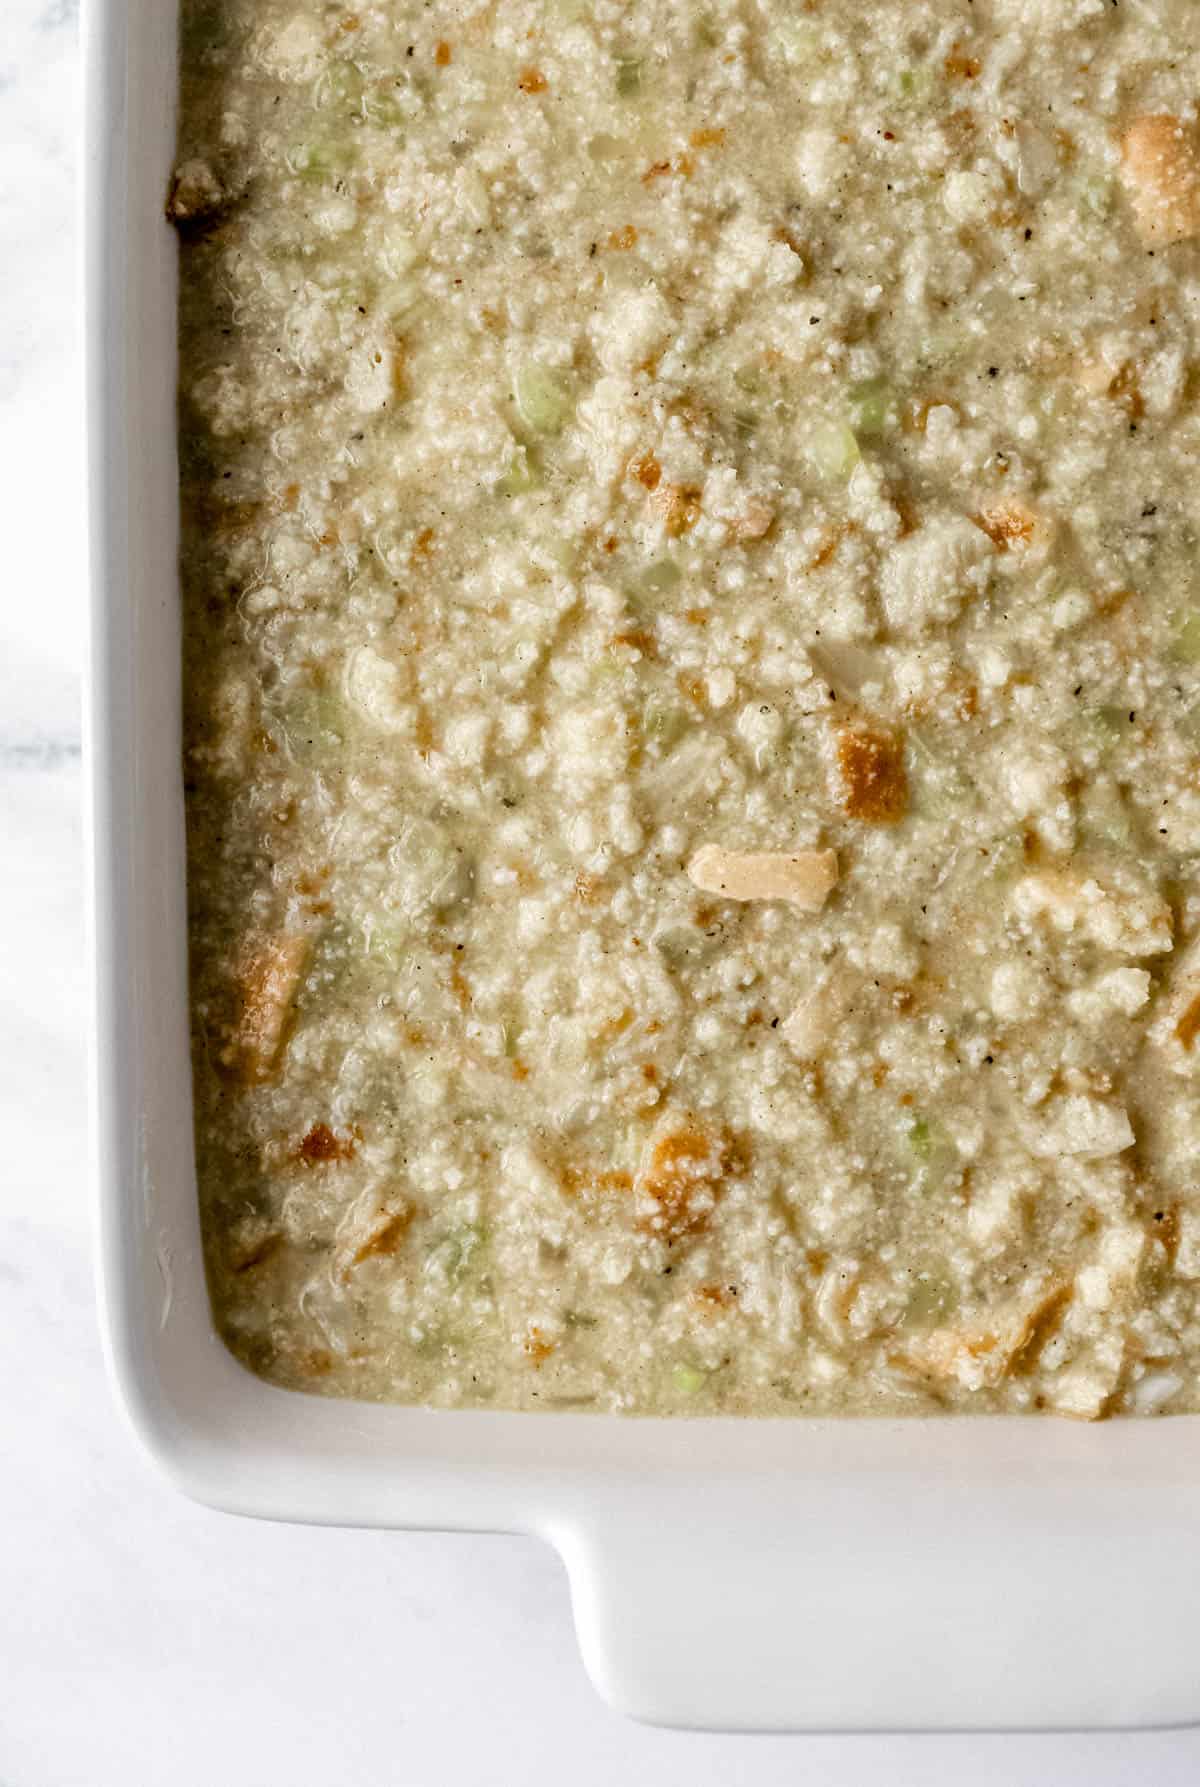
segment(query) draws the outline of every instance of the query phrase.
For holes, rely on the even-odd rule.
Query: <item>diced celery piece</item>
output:
[[[682,572],[678,564],[668,558],[662,558],[653,562],[640,572],[637,579],[638,590],[643,594],[652,597],[665,595],[678,586],[682,578]]]
[[[692,716],[683,708],[676,704],[650,699],[644,708],[642,719],[642,735],[645,740],[655,742],[663,752],[668,751],[686,734],[692,723]]]
[[[813,21],[792,16],[781,16],[772,24],[771,39],[786,63],[792,66],[801,66],[812,63],[819,56],[821,45],[821,32]]]
[[[921,339],[918,363],[927,368],[945,367],[961,357],[969,339],[957,325],[948,324],[943,327],[933,327]]]
[[[1118,786],[1110,777],[1095,778],[1086,788],[1081,801],[1081,817],[1086,833],[1097,841],[1125,849],[1131,847],[1136,840],[1131,816]]]
[[[599,1324],[599,1318],[585,1312],[574,1310],[565,1310],[563,1314],[563,1322],[566,1327],[578,1330],[588,1330],[596,1328]]]
[[[917,1324],[941,1319],[951,1312],[957,1299],[954,1288],[947,1278],[936,1272],[921,1273],[914,1282],[909,1294],[905,1310],[905,1321]]]
[[[607,688],[624,681],[626,665],[614,657],[608,655],[595,658],[588,666],[589,683],[595,688],[602,689]]]
[[[1173,619],[1173,628],[1171,656],[1175,662],[1190,665],[1200,664],[1200,610],[1188,609],[1180,612]]]
[[[647,792],[664,806],[680,807],[694,797],[710,798],[726,756],[726,748],[720,737],[707,730],[698,730],[693,727],[689,729],[678,745],[658,758],[643,765],[642,778]]]
[[[616,64],[615,88],[618,98],[634,98],[641,91],[643,64],[640,58],[625,56],[618,56]]]
[[[411,928],[401,919],[391,912],[378,915],[374,915],[364,922],[364,935],[366,955],[392,969],[399,969],[412,942]]]
[[[846,423],[837,421],[823,421],[815,424],[810,433],[806,445],[806,451],[811,463],[820,476],[832,480],[846,480],[860,459],[859,445],[854,433]]]
[[[406,820],[390,854],[393,893],[409,915],[427,908],[436,913],[447,913],[469,901],[474,893],[474,865],[472,859],[445,827],[430,819],[414,816]]]
[[[936,82],[934,72],[928,65],[920,64],[898,71],[895,84],[898,97],[908,105],[916,107],[928,104],[934,94]]]
[[[918,814],[927,818],[948,818],[961,814],[977,805],[977,792],[965,774],[912,728],[908,733],[907,748],[912,788],[912,806]]]
[[[917,1115],[909,1121],[905,1134],[908,1150],[915,1165],[917,1185],[923,1190],[936,1190],[958,1164],[958,1151],[945,1128],[937,1119]]]
[[[468,1223],[451,1228],[432,1245],[429,1254],[429,1261],[434,1270],[453,1285],[459,1284],[472,1268],[486,1241],[486,1232],[480,1224]]]
[[[698,1394],[705,1386],[709,1374],[705,1371],[688,1364],[678,1363],[672,1368],[672,1381],[676,1389],[687,1396]]]
[[[1080,212],[1086,217],[1103,220],[1111,214],[1114,204],[1113,182],[1101,176],[1088,174],[1078,182],[1078,204]]]
[[[850,420],[856,436],[860,438],[876,438],[894,427],[898,418],[896,395],[886,379],[878,377],[859,382],[851,387],[849,392]]]
[[[1197,701],[1184,711],[1177,723],[1177,729],[1182,736],[1193,743],[1200,744],[1200,701]]]
[[[1119,742],[1131,729],[1130,713],[1137,711],[1122,704],[1104,704],[1095,711],[1095,724],[1115,743]]]
[[[344,705],[338,696],[330,692],[307,689],[296,692],[288,698],[281,712],[281,716],[289,748],[293,756],[300,762],[317,761],[335,754],[343,742],[347,716]]]
[[[619,138],[607,132],[601,132],[589,139],[585,149],[589,158],[602,166],[610,166],[620,161],[625,151],[625,146]]]
[[[652,942],[668,968],[677,972],[690,963],[698,965],[711,958],[720,947],[724,929],[723,925],[714,922],[706,931],[693,926],[683,925],[671,927],[655,934]]]
[[[536,487],[539,481],[536,466],[532,463],[526,446],[517,445],[512,452],[507,469],[495,487],[496,494],[505,497],[513,497],[524,493]]]
[[[577,542],[567,537],[557,537],[545,542],[544,550],[561,571],[569,574],[577,569],[579,562],[579,548]]]
[[[1085,754],[1085,761],[1093,764],[1107,760],[1118,745],[1124,732],[1128,730],[1128,711],[1110,705],[1086,709],[1075,716],[1065,729],[1072,738],[1076,748]]]
[[[658,933],[653,938],[654,946],[671,968],[679,968],[690,958],[699,958],[702,953],[702,939],[700,933],[686,926],[675,926]]]
[[[989,856],[980,859],[983,872],[995,880],[1003,882],[1009,880],[1023,868],[1025,860],[1025,840],[1021,833],[1012,833],[992,841],[987,846]]]
[[[341,172],[344,165],[344,157],[340,151],[328,143],[310,142],[296,145],[289,154],[288,161],[292,172],[304,179],[315,183],[333,179]]]
[[[563,371],[532,361],[522,366],[515,380],[515,396],[519,412],[527,425],[538,433],[553,434],[561,430],[573,412],[574,402],[571,381]]]
[[[363,92],[362,111],[370,123],[380,128],[395,129],[403,125],[420,110],[419,101],[411,89],[407,77],[401,76],[371,86]]]
[[[299,1010],[319,1009],[327,1000],[331,991],[338,987],[358,959],[355,934],[340,918],[334,917],[323,924],[316,938],[309,964],[296,994],[296,1005]]]
[[[354,110],[361,101],[363,93],[363,76],[354,63],[344,60],[335,62],[318,85],[317,94],[318,103],[333,108]]]

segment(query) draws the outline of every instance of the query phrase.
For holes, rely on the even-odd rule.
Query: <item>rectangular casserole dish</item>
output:
[[[87,9],[85,205],[93,604],[88,706],[92,949],[95,995],[92,1084],[101,1311],[119,1401],[144,1448],[186,1494],[227,1511],[299,1522],[532,1531],[558,1547],[569,1571],[581,1645],[596,1686],[616,1707],[642,1718],[683,1726],[778,1730],[1110,1726],[1190,1721],[1200,1710],[1200,1554],[1193,1542],[1200,1496],[1200,1417],[1084,1426],[1036,1419],[681,1421],[434,1411],[316,1399],[274,1389],[240,1368],[214,1335],[202,1267],[191,1130],[180,719],[175,432],[175,236],[163,221],[163,197],[174,146],[175,0],[93,0]]]

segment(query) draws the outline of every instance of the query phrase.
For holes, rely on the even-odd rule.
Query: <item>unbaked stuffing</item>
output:
[[[447,1405],[687,1414],[1039,1412],[1082,1418],[1200,1410],[1200,361],[1200,40],[1192,0],[926,0],[703,0],[183,0],[179,158],[164,201],[181,243],[180,463],[196,1134],[206,1259],[220,1332],[242,1362],[279,1384],[325,1394]]]

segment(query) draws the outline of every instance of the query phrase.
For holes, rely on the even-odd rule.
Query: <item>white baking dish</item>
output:
[[[1192,1720],[1200,1707],[1200,1418],[1083,1426],[1045,1420],[675,1422],[430,1411],[335,1402],[277,1391],[247,1374],[214,1338],[203,1279],[194,1178],[187,1041],[173,394],[175,241],[161,214],[173,143],[175,0],[92,0],[87,10],[86,214],[94,604],[89,719],[95,983],[94,1105],[102,1316],[117,1393],[144,1447],[186,1493],[226,1510],[298,1521],[531,1531],[547,1538],[566,1559],[586,1662],[602,1694],[642,1718],[694,1726],[813,1729],[1111,1725]]]

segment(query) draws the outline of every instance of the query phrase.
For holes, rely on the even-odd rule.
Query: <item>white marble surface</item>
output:
[[[0,623],[0,1130],[0,1607],[0,1787],[455,1787],[568,1779],[574,1787],[607,1787],[616,1778],[663,1787],[767,1787],[804,1778],[831,1787],[905,1787],[909,1782],[1107,1787],[1149,1779],[1164,1787],[1200,1781],[1200,1733],[1061,1738],[747,1739],[653,1732],[625,1724],[596,1701],[577,1659],[563,1573],[551,1553],[525,1540],[314,1531],[240,1523],[185,1504],[145,1471],[120,1426],[101,1374],[91,1287],[85,1191],[78,702],[84,586],[72,166],[78,115],[75,0],[0,0],[0,483],[5,545]]]

